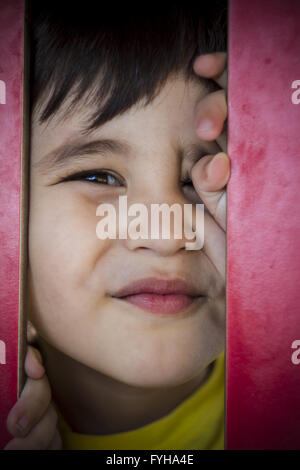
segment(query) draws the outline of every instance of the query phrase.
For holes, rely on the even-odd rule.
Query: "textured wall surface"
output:
[[[231,159],[232,173],[228,188],[227,315],[227,449],[300,449],[300,366],[292,362],[292,342],[300,339],[300,206],[299,198],[300,176],[300,105],[292,103],[292,82],[300,79],[300,2],[296,0],[253,0],[249,2],[230,0],[229,27],[229,80],[228,99],[229,107],[228,152]]]
[[[0,378],[0,449],[12,438],[6,429],[6,419],[9,411],[17,400],[18,384],[18,345],[19,323],[19,289],[20,275],[19,271],[20,255],[20,219],[22,132],[23,54],[23,0],[1,0],[0,5],[0,339],[1,343]]]

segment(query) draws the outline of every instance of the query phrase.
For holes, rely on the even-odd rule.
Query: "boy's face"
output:
[[[54,119],[42,126],[33,120],[32,137],[29,236],[29,279],[31,320],[42,337],[54,347],[87,366],[122,382],[137,386],[173,386],[185,382],[199,374],[224,348],[225,332],[225,292],[223,280],[204,250],[185,250],[182,239],[112,239],[100,240],[96,235],[96,226],[99,220],[95,212],[100,203],[111,203],[118,209],[119,195],[127,195],[128,208],[133,203],[143,203],[149,208],[151,203],[183,204],[202,203],[191,186],[179,183],[190,173],[193,163],[189,158],[193,146],[197,145],[203,154],[216,153],[220,148],[214,143],[200,142],[194,131],[194,111],[196,103],[208,92],[200,82],[187,82],[178,77],[169,81],[153,102],[145,107],[136,106],[87,135],[82,132],[89,109],[81,108],[64,120]],[[127,284],[149,277],[154,277],[165,280],[179,278],[193,285],[205,298],[196,299],[188,308],[178,314],[153,314],[138,306],[112,296]],[[71,175],[90,170],[105,170],[115,178],[98,179],[98,184],[86,178],[63,181]],[[214,238],[215,224],[209,214],[205,213],[205,239]],[[79,151],[79,146],[101,139],[119,141],[127,146],[93,144]],[[60,146],[60,164],[50,168],[54,153]]]

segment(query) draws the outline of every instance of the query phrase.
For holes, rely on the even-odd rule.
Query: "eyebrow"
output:
[[[113,153],[127,157],[132,152],[132,148],[130,144],[124,140],[110,139],[99,139],[89,142],[82,143],[82,139],[71,140],[61,145],[44,156],[37,162],[32,165],[42,173],[52,172],[56,170],[62,169],[71,162],[82,161],[86,155],[94,155],[96,154],[106,156]],[[191,144],[185,147],[179,147],[177,152],[181,159],[187,159],[189,162],[194,163],[205,155],[209,153],[199,141],[199,144]]]
[[[33,166],[42,172],[48,172],[63,168],[71,161],[81,161],[85,155],[99,154],[104,156],[110,153],[117,153],[126,156],[131,152],[132,148],[127,142],[115,139],[99,139],[89,142],[82,143],[82,139],[75,139],[64,143],[44,156],[37,162]]]

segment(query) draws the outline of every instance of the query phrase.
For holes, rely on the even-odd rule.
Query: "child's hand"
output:
[[[224,130],[224,124],[227,117],[226,89],[227,83],[226,58],[226,53],[215,53],[198,56],[194,63],[194,71],[200,76],[213,79],[222,89],[209,94],[199,102],[196,112],[196,133],[201,140],[210,141],[216,140],[222,151],[214,156],[210,155],[202,158],[193,168],[193,181],[200,196],[207,208],[218,223],[225,231],[226,225],[226,199],[224,186],[227,184],[230,172],[230,164],[229,159],[226,153],[226,136]],[[205,168],[210,161],[210,167]],[[206,176],[205,169],[209,170]]]
[[[194,166],[192,170],[192,178],[194,186],[203,202],[217,224],[215,228],[215,236],[213,237],[204,244],[204,248],[221,274],[225,279],[225,242],[226,220],[226,185],[229,179],[230,173],[230,162],[226,152],[227,146],[227,141],[224,126],[227,116],[226,88],[227,84],[226,53],[214,53],[197,57],[194,63],[194,70],[199,76],[212,79],[223,89],[210,93],[198,103],[195,119],[196,133],[201,140],[210,141],[215,141],[219,144],[221,152],[214,155],[208,155],[199,160]]]
[[[57,421],[57,414],[51,402],[51,389],[43,366],[40,352],[29,344],[25,360],[25,371],[27,375],[27,380],[23,390],[17,402],[10,411],[7,420],[7,429],[14,437],[6,446],[3,450],[35,450],[44,449],[56,450],[61,449],[61,439],[56,427]]]

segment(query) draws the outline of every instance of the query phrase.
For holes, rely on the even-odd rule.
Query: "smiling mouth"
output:
[[[113,294],[112,297],[132,304],[148,312],[156,314],[162,314],[173,315],[182,313],[188,310],[194,304],[206,298],[193,284],[182,279],[170,279],[168,280],[150,277],[151,278],[142,279],[129,284]]]

